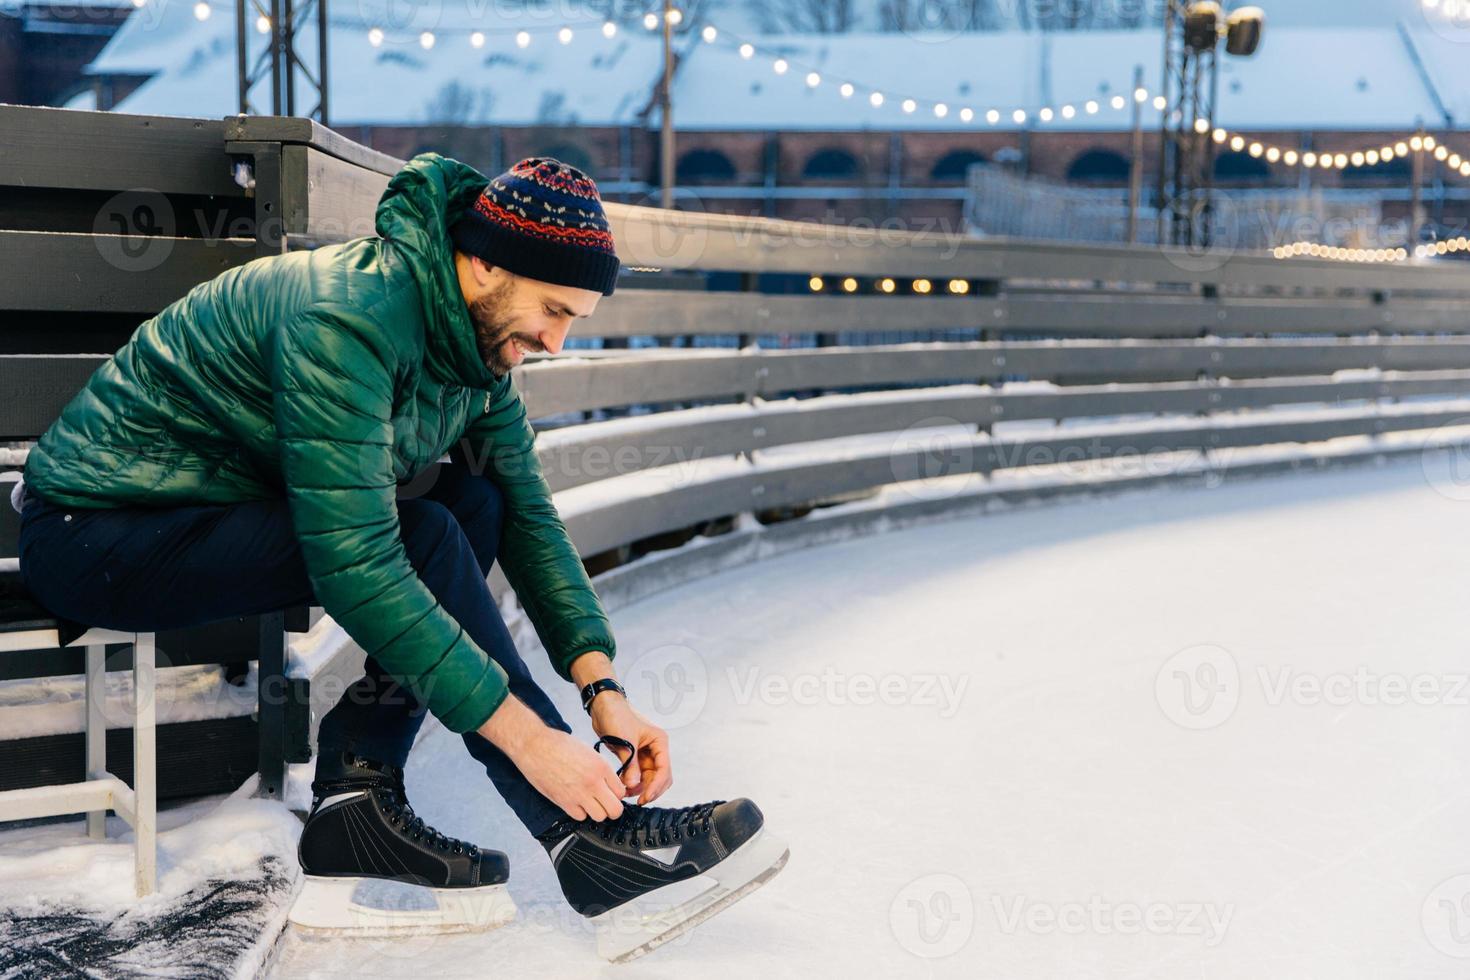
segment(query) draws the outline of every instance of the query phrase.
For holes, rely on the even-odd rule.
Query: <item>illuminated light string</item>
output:
[[[914,294],[927,295],[938,291],[938,284],[926,278],[916,278],[909,281],[909,288]],[[967,279],[949,279],[945,285],[945,291],[953,295],[965,295],[970,292],[971,284]],[[859,280],[851,276],[832,280],[836,290],[847,293],[856,293],[860,287]],[[882,277],[874,281],[874,286],[879,293],[894,294],[899,291],[898,281],[891,277]],[[807,283],[811,292],[825,292],[829,286],[827,280],[818,275],[812,275]]]
[[[1329,170],[1342,170],[1352,167],[1373,166],[1408,156],[1413,153],[1425,152],[1462,176],[1470,177],[1470,159],[1452,151],[1432,135],[1418,134],[1408,139],[1346,151],[1298,151],[1269,144],[1220,128],[1211,129],[1207,120],[1197,120],[1195,129],[1202,134],[1209,132],[1215,144],[1228,145],[1231,150],[1245,153],[1254,158],[1262,158],[1271,163]]]
[[[955,109],[949,103],[888,92],[847,79],[825,77],[818,71],[707,24],[699,30],[703,42],[734,44],[742,59],[769,58],[772,70],[777,76],[799,75],[807,88],[834,84],[844,100],[862,93],[870,106],[876,109],[892,103],[909,115],[922,108],[941,120],[953,114],[965,124],[981,119],[993,127],[1006,122],[1020,127],[1033,120],[1042,124],[1100,113],[1105,108],[1120,112],[1132,103],[1147,104],[1160,113],[1168,107],[1165,97],[1138,86],[1131,93],[1097,97],[1033,109],[1025,107],[989,107],[982,113],[967,105]],[[1470,177],[1470,157],[1453,151],[1430,135],[1420,133],[1408,139],[1346,151],[1302,151],[1270,144],[1198,119],[1193,126],[1199,135],[1209,134],[1215,143],[1274,164],[1340,171],[1352,167],[1373,166],[1424,151],[1463,177]],[[456,27],[420,32],[414,40],[423,50],[433,50],[440,35],[465,35],[474,49],[483,48],[491,36],[513,35],[517,48],[528,48],[537,34],[553,34],[560,44],[570,44],[578,33],[571,25],[491,29]],[[389,40],[389,34],[380,26],[366,25],[367,42],[376,49]],[[196,18],[206,20],[214,9],[234,9],[208,0],[198,0],[194,8]],[[615,38],[620,29],[614,21],[604,20],[596,28],[604,39]],[[651,11],[641,18],[645,30],[659,30],[661,18]],[[263,14],[256,19],[255,28],[264,35],[271,31],[270,19]],[[667,14],[672,25],[682,23],[683,13],[676,7]],[[339,26],[366,26],[361,22],[333,21]],[[132,0],[135,6],[143,6],[149,0]],[[396,38],[396,43],[415,43]]]
[[[1462,236],[1451,239],[1448,239],[1433,243],[1425,243],[1417,245],[1415,249],[1415,257],[1421,257],[1439,256],[1461,252],[1470,252],[1470,238]]]
[[[769,59],[774,74],[799,76],[806,87],[814,89],[824,84],[834,85],[844,100],[861,94],[873,109],[892,104],[908,115],[918,112],[921,107],[941,120],[953,115],[964,123],[982,119],[994,127],[1008,122],[1019,126],[1033,120],[1043,123],[1097,114],[1108,108],[1118,112],[1129,107],[1130,99],[1124,94],[1105,95],[1034,109],[1027,107],[992,107],[982,111],[966,106],[955,107],[946,102],[894,93],[848,79],[825,78],[819,71],[741,39],[707,23],[698,34],[706,44],[723,43],[733,47],[745,61],[760,55]],[[571,25],[489,29],[451,27],[422,31],[411,38],[392,34],[380,26],[364,22],[333,20],[335,26],[364,28],[367,42],[376,49],[389,42],[418,45],[425,50],[433,50],[441,36],[467,36],[472,48],[482,48],[490,36],[513,35],[516,46],[525,50],[538,35],[552,34],[562,44],[570,44],[578,34]],[[1139,86],[1130,93],[1133,102],[1150,105],[1159,112],[1168,107],[1164,97]],[[194,8],[196,18],[207,20],[215,10],[232,11],[234,7],[209,0],[198,0]],[[596,30],[605,40],[615,38],[621,29],[613,20],[597,23]],[[642,25],[649,31],[660,28],[661,17],[651,11],[642,17]],[[260,14],[254,23],[259,34],[268,34],[272,28],[269,17]],[[676,7],[668,12],[671,25],[682,22],[682,12]],[[139,7],[149,0],[132,0]]]
[[[1375,263],[1404,261],[1409,257],[1405,248],[1350,248],[1303,241],[1299,241],[1288,245],[1278,246],[1271,250],[1274,257],[1278,259],[1287,259],[1297,257],[1306,257],[1365,263]],[[1421,257],[1425,254],[1416,249],[1416,257]],[[1434,246],[1430,246],[1431,253]]]

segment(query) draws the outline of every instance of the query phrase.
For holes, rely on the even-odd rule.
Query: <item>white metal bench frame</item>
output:
[[[84,781],[0,792],[0,821],[85,813],[87,836],[98,839],[106,838],[106,811],[111,809],[134,829],[134,886],[138,898],[151,894],[156,888],[157,787],[156,782],[155,635],[92,628],[64,646],[85,648],[85,750],[87,777]],[[134,784],[132,788],[106,769],[105,647],[107,643],[133,645],[133,710]],[[0,653],[62,648],[58,629],[47,628],[0,633]]]

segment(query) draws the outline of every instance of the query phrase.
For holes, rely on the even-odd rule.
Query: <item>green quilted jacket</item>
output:
[[[488,182],[476,169],[435,154],[421,154],[393,177],[376,210],[376,235],[310,251],[258,259],[201,284],[140,327],[131,340],[98,370],[29,454],[25,484],[56,502],[76,507],[167,506],[286,497],[316,597],[327,613],[454,732],[470,731],[485,722],[507,695],[505,674],[437,602],[410,565],[399,535],[395,490],[454,448],[480,462],[502,490],[506,508],[498,559],[559,673],[566,678],[572,660],[589,649],[615,654],[609,622],[554,506],[536,455],[523,401],[507,375],[497,380],[481,360],[454,268],[447,229]]]

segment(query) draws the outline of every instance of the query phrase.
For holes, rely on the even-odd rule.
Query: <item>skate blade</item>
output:
[[[397,909],[372,907],[353,901],[353,893],[364,879],[305,876],[305,883],[288,915],[289,922],[304,934],[370,938],[445,934],[485,931],[505,924],[516,918],[516,907],[503,884],[466,888],[423,888],[435,899],[436,909]]]
[[[776,875],[789,859],[789,849],[785,843],[762,829],[706,875],[717,879],[715,884],[687,901],[652,913],[641,914],[638,910],[658,901],[658,894],[678,888],[678,883],[650,893],[637,901],[594,917],[599,955],[613,963],[629,962],[679,937],[753,892]]]

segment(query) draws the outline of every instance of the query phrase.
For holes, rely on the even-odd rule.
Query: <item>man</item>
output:
[[[130,630],[164,630],[306,603],[320,604],[367,653],[366,673],[321,721],[313,804],[298,849],[308,883],[292,914],[299,924],[319,927],[420,925],[423,914],[377,915],[350,900],[361,877],[406,880],[435,889],[442,928],[493,925],[514,912],[505,894],[507,856],[445,836],[413,815],[401,771],[426,710],[458,734],[522,822],[551,855],[565,896],[580,913],[598,917],[602,949],[610,956],[635,955],[683,931],[769,878],[785,861],[785,847],[762,833],[762,813],[748,799],[671,809],[649,807],[673,781],[667,735],[630,705],[614,678],[610,624],[550,498],[511,369],[529,353],[560,351],[574,319],[588,317],[613,289],[619,265],[595,184],[586,174],[550,158],[528,158],[490,182],[464,163],[423,153],[394,175],[376,211],[376,235],[325,248],[256,260],[202,284],[152,319],[91,378],[29,455],[22,492],[21,571],[29,590],[56,614],[93,625]],[[616,775],[565,723],[520,659],[485,582],[498,559],[560,675],[578,685],[593,728],[624,763]],[[652,919],[633,912],[686,880],[707,873],[718,883],[697,898]]]

